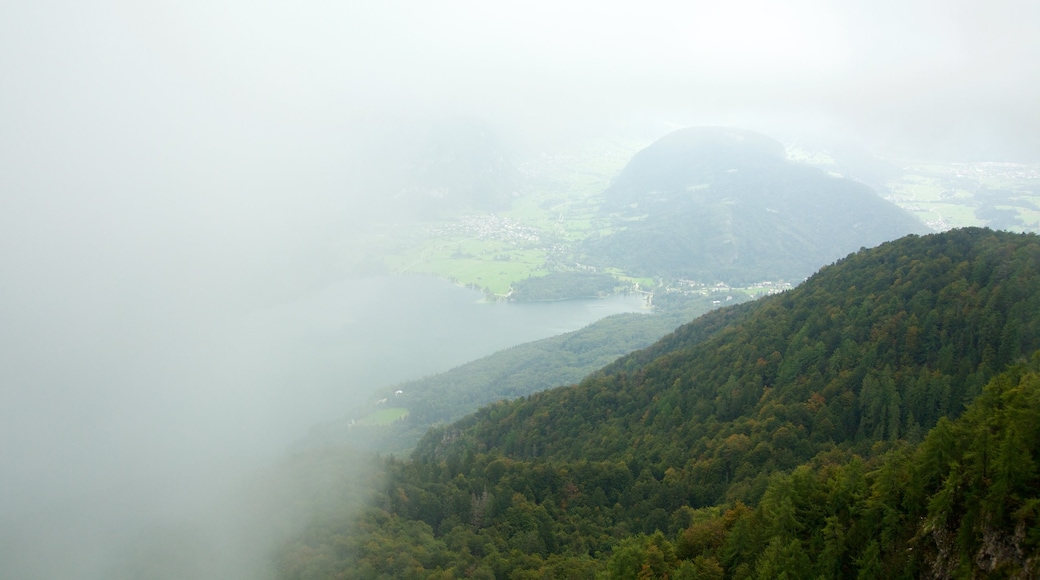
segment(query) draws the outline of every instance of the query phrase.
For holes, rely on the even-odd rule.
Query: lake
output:
[[[277,465],[296,440],[305,436],[311,426],[370,408],[374,389],[442,371],[514,345],[578,329],[610,314],[645,310],[642,296],[531,304],[485,303],[481,293],[429,276],[389,276],[340,281],[291,301],[241,315],[194,315],[181,306],[160,318],[184,320],[183,324],[138,325],[139,334],[114,332],[68,343],[46,372],[25,362],[24,387],[5,394],[9,420],[0,425],[5,461],[0,468],[5,494],[0,500],[0,576],[107,578],[125,567],[160,560],[195,565],[187,578],[260,578],[269,547],[306,520],[298,516],[327,493],[306,491],[318,480],[332,486],[329,497],[342,493],[327,476],[296,467],[287,474],[291,483],[267,482],[270,466]],[[272,490],[257,496],[242,493],[251,485],[268,485]],[[358,460],[345,469],[363,472],[368,467]],[[144,313],[165,306],[156,299]]]
[[[281,425],[284,434],[302,433],[311,425],[349,415],[358,404],[368,408],[376,388],[443,371],[505,348],[575,330],[614,313],[645,311],[642,296],[614,296],[603,299],[532,303],[484,302],[482,293],[429,276],[389,276],[343,281],[292,302],[251,314],[235,331],[242,336],[232,342],[246,347],[238,353],[241,368],[264,369],[248,388],[272,407],[263,413]]]
[[[21,496],[51,497],[100,490],[133,477],[176,470],[178,465],[243,458],[264,459],[283,453],[313,425],[352,415],[359,406],[370,407],[372,393],[378,388],[446,370],[502,349],[580,328],[610,314],[644,309],[641,296],[545,303],[484,303],[481,293],[429,276],[385,276],[340,281],[287,302],[244,314],[200,317],[176,326],[169,321],[191,317],[186,307],[161,316],[165,324],[138,325],[136,335],[110,328],[66,342],[46,367],[28,365],[12,379],[24,379],[6,392],[7,420],[0,428],[5,442],[5,497],[0,502],[0,512],[30,503]],[[153,300],[147,313],[165,304]]]

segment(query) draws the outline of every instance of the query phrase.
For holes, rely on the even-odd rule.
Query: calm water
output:
[[[533,304],[482,303],[482,294],[433,277],[401,276],[342,281],[290,302],[230,319],[209,317],[194,325],[146,327],[131,340],[116,332],[90,340],[73,341],[42,368],[28,366],[11,376],[25,384],[7,392],[0,431],[4,461],[0,474],[6,493],[0,500],[0,514],[28,503],[20,497],[57,497],[110,488],[114,483],[176,471],[182,465],[277,456],[305,436],[312,425],[352,415],[361,406],[369,407],[375,389],[448,369],[504,348],[576,329],[612,313],[642,310],[640,297]]]
[[[298,432],[312,424],[348,415],[354,405],[367,405],[375,388],[439,372],[514,345],[572,331],[611,314],[644,310],[639,296],[618,296],[605,299],[526,304],[483,302],[481,293],[433,277],[399,276],[350,280],[335,284],[297,301],[253,314],[238,330],[244,334],[240,343],[249,347],[238,355],[252,358],[266,371],[256,386],[273,405],[271,418]]]
[[[613,313],[643,310],[641,297],[531,304],[482,303],[481,294],[435,278],[407,276],[342,281],[294,301],[221,322],[202,316],[179,327],[167,325],[112,343],[120,334],[97,338],[95,350],[61,353],[75,362],[67,372],[57,365],[48,372],[26,373],[37,386],[6,394],[10,405],[0,430],[4,440],[0,477],[5,493],[0,500],[0,576],[106,578],[129,562],[159,560],[191,564],[196,572],[175,577],[226,578],[261,578],[269,546],[276,545],[285,510],[315,501],[305,486],[272,483],[272,492],[258,499],[241,492],[264,478],[263,473],[315,424],[351,415],[353,410],[369,406],[376,388],[448,369],[504,348],[576,329]],[[366,470],[364,465],[350,465],[347,470]]]

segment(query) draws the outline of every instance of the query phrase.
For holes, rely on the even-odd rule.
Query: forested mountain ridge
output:
[[[1040,347],[1040,237],[975,229],[902,239],[848,256],[787,293],[708,314],[682,327],[652,347],[622,358],[578,384],[491,406],[451,426],[430,431],[409,462],[387,461],[389,480],[357,528],[313,530],[283,552],[281,571],[286,578],[303,578],[320,569],[348,577],[618,578],[877,577],[1036,577],[1040,487],[1034,454],[1040,447],[1040,381],[1036,361],[994,377]]]
[[[418,447],[417,460],[429,460],[438,455],[499,449],[506,455],[588,460],[617,456],[636,462],[659,457],[680,440],[694,453],[711,449],[703,437],[728,437],[739,423],[767,417],[779,422],[744,426],[757,436],[784,427],[824,442],[868,442],[920,435],[942,416],[955,416],[979,393],[986,381],[1013,360],[1040,347],[1040,244],[1036,236],[977,230],[962,230],[918,238],[907,238],[849,256],[788,293],[708,314],[676,331],[649,349],[624,357],[575,387],[538,393],[523,401],[487,408],[478,413],[449,448],[441,447],[433,433]],[[813,454],[813,446],[798,453],[771,455],[780,468],[790,468]],[[582,413],[539,413],[539,409],[582,409]],[[700,502],[719,500],[719,493],[709,493]]]
[[[910,233],[924,234],[929,228],[861,183],[827,174],[820,169],[788,161],[782,144],[755,132],[722,127],[693,127],[672,132],[636,154],[605,192],[601,211],[617,216],[615,233],[585,240],[580,249],[582,263],[619,268],[631,276],[681,278],[741,285],[765,279],[802,280],[821,266],[861,247],[872,246]]]

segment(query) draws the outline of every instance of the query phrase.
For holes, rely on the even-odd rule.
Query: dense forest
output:
[[[580,298],[599,297],[614,293],[623,284],[611,274],[591,272],[560,271],[550,273],[545,276],[530,277],[514,284],[510,296],[510,300],[521,302],[548,301]]]
[[[902,239],[856,253],[824,269],[792,291],[703,315],[650,347],[624,357],[576,384],[489,406],[457,423],[428,431],[409,460],[385,459],[386,476],[360,516],[313,525],[279,552],[278,567],[283,578],[797,578],[1036,577],[1040,572],[1040,481],[1035,454],[1040,447],[1040,354],[1040,237],[971,229]]]

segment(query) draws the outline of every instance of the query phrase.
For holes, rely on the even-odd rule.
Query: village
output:
[[[461,216],[458,222],[448,224],[432,230],[431,234],[437,237],[453,238],[457,237],[468,238],[475,238],[482,241],[492,241],[505,242],[514,247],[528,247],[539,244],[541,240],[538,230],[521,224],[518,220],[498,216],[493,213],[488,215],[470,214]]]

